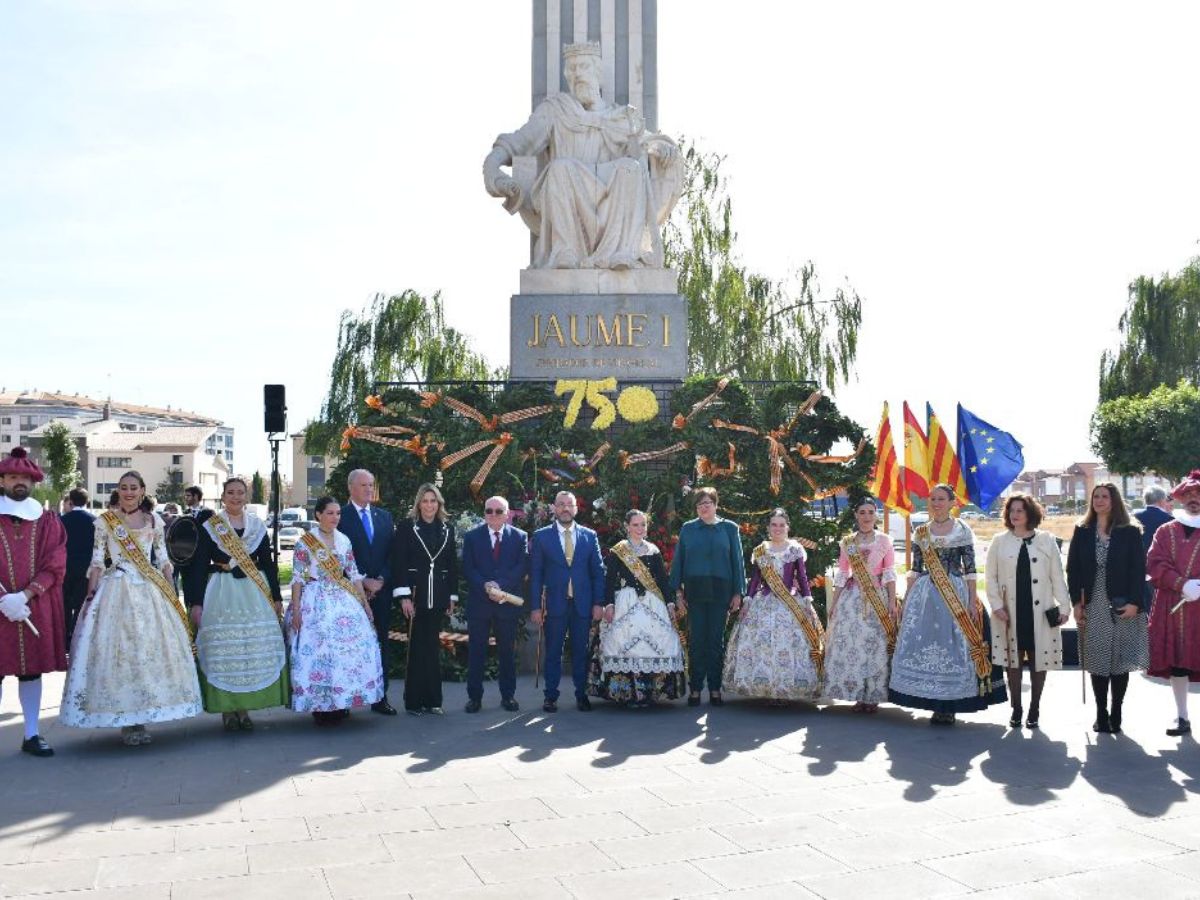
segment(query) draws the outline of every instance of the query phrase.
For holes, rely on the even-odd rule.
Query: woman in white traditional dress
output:
[[[648,524],[645,512],[631,508],[625,516],[627,538],[613,547],[607,561],[604,611],[591,661],[588,690],[591,695],[621,703],[632,708],[645,708],[661,697],[673,700],[682,695],[686,687],[685,662],[682,645],[674,623],[677,616],[676,603],[665,604],[663,598],[670,595],[668,573],[658,546],[645,539]]]
[[[978,711],[1007,700],[1003,668],[992,664],[990,616],[985,615],[977,597],[974,535],[964,522],[950,515],[956,497],[952,486],[940,483],[931,489],[928,504],[931,520],[917,529],[913,540],[913,562],[892,667],[888,700],[901,706],[932,711],[931,724],[953,725],[958,712]]]
[[[342,512],[335,498],[326,495],[316,502],[317,531],[305,534],[294,550],[292,592],[287,618],[291,647],[292,710],[311,713],[318,725],[336,724],[347,716],[351,709],[368,707],[384,698],[381,657],[370,608],[362,593],[362,576],[357,570],[349,538],[336,529]]]
[[[828,614],[829,625],[825,656],[825,695],[828,699],[855,701],[854,712],[875,713],[879,703],[887,700],[891,651],[896,637],[898,612],[895,583],[895,554],[890,538],[876,530],[877,513],[874,499],[868,496],[861,499],[854,508],[856,531],[842,541]]]
[[[745,599],[733,607],[738,617],[731,633],[725,661],[724,684],[741,695],[767,699],[782,707],[790,700],[816,700],[822,691],[823,637],[821,622],[814,609],[805,565],[806,551],[802,545],[789,537],[790,520],[784,509],[776,508],[768,519],[768,539],[753,550],[750,584]]]
[[[282,628],[282,603],[277,572],[265,524],[245,507],[249,490],[243,478],[229,478],[222,487],[222,510],[196,517],[201,524],[199,545],[185,577],[185,592],[195,626],[202,693],[206,712],[221,712],[225,729],[249,731],[254,727],[247,711],[289,705],[290,695],[286,650]]]
[[[146,498],[143,476],[130,470],[118,482],[118,505],[96,518],[92,561],[88,574],[88,594],[76,623],[59,719],[68,726],[83,728],[121,728],[124,743],[130,746],[151,743],[144,724],[193,717],[203,709],[186,616],[171,584],[171,566],[166,553],[163,524]],[[111,568],[105,569],[106,555],[112,560]]]

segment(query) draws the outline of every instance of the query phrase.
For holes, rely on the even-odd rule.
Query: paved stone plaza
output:
[[[520,683],[521,714],[503,714],[491,684],[483,714],[465,715],[463,686],[447,685],[448,716],[418,719],[357,714],[340,729],[317,730],[308,717],[280,711],[260,715],[254,734],[225,734],[216,716],[156,727],[153,746],[126,749],[114,732],[79,732],[56,725],[54,705],[62,676],[47,677],[45,734],[59,752],[53,761],[22,756],[14,682],[6,679],[0,726],[0,895],[84,898],[375,897],[687,897],[731,893],[735,897],[990,896],[1038,897],[1111,896],[1200,897],[1200,805],[1191,798],[1200,777],[1200,753],[1191,739],[1179,744],[1162,734],[1171,713],[1168,689],[1136,677],[1130,687],[1125,737],[1096,737],[1080,700],[1078,671],[1050,675],[1040,733],[1008,731],[1004,706],[940,730],[904,711],[884,707],[876,717],[854,716],[847,707],[774,709],[746,701],[692,711],[681,704],[629,713],[598,702],[590,715],[569,708],[546,718],[529,678]]]

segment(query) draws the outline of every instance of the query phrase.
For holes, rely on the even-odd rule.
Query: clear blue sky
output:
[[[353,4],[81,1],[5,4],[0,11],[0,291],[7,348],[0,386],[86,392],[138,403],[179,406],[223,418],[238,430],[239,468],[269,465],[261,428],[261,384],[285,381],[294,429],[319,409],[341,310],[361,307],[375,291],[442,290],[450,318],[497,364],[507,362],[507,303],[527,254],[526,235],[481,188],[480,165],[496,134],[516,127],[529,112],[529,4],[357,2]],[[1200,251],[1200,119],[1196,114],[1195,34],[1200,34],[1200,3],[744,3],[661,0],[659,21],[660,125],[726,155],[743,257],[759,271],[781,276],[812,258],[827,285],[849,278],[866,302],[856,381],[838,392],[839,404],[873,430],[882,401],[931,402],[948,425],[957,400],[1022,439],[1031,466],[1060,466],[1084,456],[1100,351],[1112,343],[1130,279],[1178,268]]]

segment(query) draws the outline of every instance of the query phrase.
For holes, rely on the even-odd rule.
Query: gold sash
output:
[[[346,575],[335,554],[315,537],[312,532],[307,532],[301,536],[301,542],[308,549],[318,564],[333,581],[354,597],[361,600],[363,599],[357,586]]]
[[[218,511],[205,522],[206,529],[215,536],[217,543],[224,552],[233,559],[258,589],[282,624],[282,618],[275,608],[272,594],[267,580],[247,551],[241,539],[226,517],[223,511]]]
[[[816,666],[819,677],[823,677],[824,664],[823,659],[824,630],[818,618],[814,621],[815,615],[810,617],[788,590],[781,576],[769,560],[762,560],[768,552],[766,543],[756,547],[752,554],[753,562],[758,566],[761,576],[774,595],[788,608],[804,632],[810,645],[810,655]]]
[[[895,619],[891,614],[867,568],[866,556],[856,542],[856,535],[852,534],[843,541],[842,548],[846,552],[852,572],[861,593],[871,605],[881,624],[886,635],[889,653],[894,651],[898,630]]]
[[[185,610],[179,601],[173,586],[159,570],[155,568],[119,517],[111,510],[106,510],[101,517],[122,548],[126,556],[134,565],[140,575],[155,587],[164,600],[177,614],[182,622],[190,640],[194,639],[190,620]]]
[[[652,575],[642,560],[637,556],[628,540],[623,540],[614,545],[611,552],[625,565],[647,592],[658,596],[661,592]],[[677,622],[671,619],[672,624],[680,641],[681,650],[684,660],[686,677],[690,678],[690,667],[688,645],[684,634]],[[668,602],[666,597],[662,597],[663,602]]]
[[[928,526],[923,524],[916,529],[914,536],[922,551],[924,562],[932,581],[967,640],[977,675],[981,681],[990,682],[992,663],[989,645],[983,638],[982,627],[964,606],[953,586],[934,545]],[[986,692],[982,683],[980,689],[981,695]]]

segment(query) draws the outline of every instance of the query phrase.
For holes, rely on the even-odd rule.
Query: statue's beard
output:
[[[574,94],[577,100],[584,106],[589,108],[597,104],[600,98],[599,86],[589,82],[580,81],[575,83],[574,90]]]

